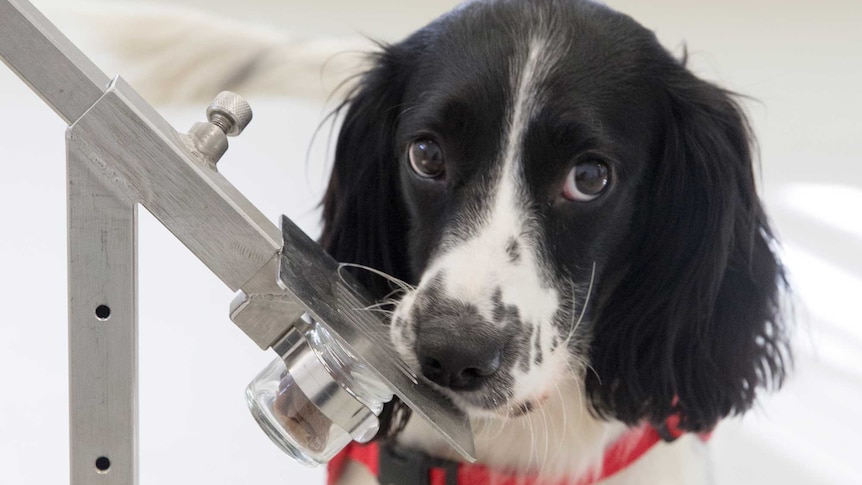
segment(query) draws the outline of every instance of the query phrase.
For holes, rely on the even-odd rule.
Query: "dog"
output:
[[[658,43],[654,34],[627,16],[588,0],[476,0],[465,3],[397,44],[380,46],[367,62],[335,55],[339,74],[366,65],[364,74],[345,83],[352,90],[335,113],[342,117],[331,176],[324,199],[321,244],[389,308],[391,343],[413,370],[471,417],[479,465],[467,465],[440,437],[396,399],[384,408],[376,441],[368,447],[351,447],[369,458],[363,463],[343,453],[330,467],[332,484],[457,483],[542,484],[696,484],[710,481],[706,436],[722,419],[748,411],[760,391],[780,388],[792,362],[782,304],[787,288],[774,237],[756,191],[752,151],[754,139],[736,95],[698,78]],[[161,7],[144,13],[116,9],[104,35],[130,66],[146,66],[145,74],[130,79],[151,100],[173,98],[209,100],[220,89],[306,96],[320,95],[319,76],[329,52],[366,46],[355,39],[309,39],[267,31],[251,35],[247,25]],[[180,53],[148,48],[157,44],[184,46]],[[401,459],[400,477],[382,474]],[[90,17],[104,19],[103,5]]]
[[[387,273],[398,285],[358,269],[355,274],[379,299],[391,303],[390,333],[393,346],[410,366],[471,417],[479,462],[493,473],[508,473],[524,483],[707,484],[709,466],[702,437],[726,417],[748,411],[760,390],[781,387],[790,359],[780,300],[786,285],[773,234],[756,192],[752,156],[753,135],[735,95],[695,76],[643,26],[601,4],[583,0],[481,0],[465,3],[397,44],[382,46],[340,109],[344,117],[337,140],[334,165],[323,203],[323,245],[334,258]],[[460,459],[419,419],[411,419],[397,401],[383,413],[380,440],[435,459]],[[601,474],[608,450],[634,429],[659,430],[664,439],[610,477]],[[349,460],[332,480],[338,483],[379,483],[366,467]],[[669,419],[677,425],[672,437],[666,435]]]

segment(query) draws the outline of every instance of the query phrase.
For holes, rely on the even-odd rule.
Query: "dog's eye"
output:
[[[423,139],[411,143],[408,150],[408,155],[412,169],[419,175],[426,178],[436,178],[443,174],[445,167],[443,152],[439,145],[435,141],[428,139]]]
[[[574,201],[583,202],[591,201],[601,195],[607,188],[609,184],[609,168],[605,163],[599,160],[590,159],[578,163],[571,170],[567,176],[563,189],[563,196],[567,199]]]

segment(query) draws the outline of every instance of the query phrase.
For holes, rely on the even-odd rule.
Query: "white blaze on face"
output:
[[[538,257],[535,240],[535,222],[527,210],[526,191],[521,157],[523,142],[529,122],[539,103],[538,88],[552,62],[547,41],[534,37],[528,46],[523,60],[512,73],[512,92],[514,96],[510,106],[500,170],[488,205],[490,213],[473,238],[450,245],[452,249],[436,258],[424,274],[422,283],[429,281],[442,272],[444,289],[448,297],[464,301],[478,306],[484,317],[491,321],[491,297],[499,287],[504,303],[517,306],[522,321],[528,324],[538,324],[552,320],[557,309],[558,296],[544,279],[545,272]],[[514,240],[518,256],[514,262],[507,249]]]
[[[416,295],[440,274],[445,297],[474,305],[487,322],[493,322],[493,295],[499,291],[504,305],[516,307],[523,327],[520,331],[530,338],[523,340],[530,349],[516,349],[526,354],[527,370],[519,363],[525,361],[523,353],[511,370],[514,378],[514,401],[535,399],[548,392],[555,379],[565,372],[566,358],[564,348],[551,352],[552,341],[564,339],[552,322],[559,308],[561,295],[552,286],[537,247],[537,223],[528,211],[527,191],[523,173],[522,147],[530,120],[540,107],[541,97],[538,89],[559,56],[547,38],[534,37],[522,51],[520,63],[513,63],[511,77],[513,98],[508,110],[508,118],[504,133],[502,156],[484,221],[471,238],[446,244],[449,249],[435,258],[424,273],[417,290],[406,296],[398,306],[395,320],[406,320]],[[403,323],[400,328],[392,328],[393,341],[402,354],[408,353],[416,337],[405,331]]]

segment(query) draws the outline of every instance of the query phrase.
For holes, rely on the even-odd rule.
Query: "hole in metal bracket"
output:
[[[107,473],[110,469],[111,463],[109,457],[101,456],[96,459],[95,464],[98,473],[103,474]]]
[[[105,321],[109,319],[111,314],[111,310],[109,306],[105,305],[99,305],[95,310],[95,315],[98,320]]]

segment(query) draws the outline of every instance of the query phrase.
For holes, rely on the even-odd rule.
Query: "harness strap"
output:
[[[407,449],[396,444],[374,442],[364,445],[352,442],[328,463],[328,485],[334,485],[341,475],[348,460],[363,463],[382,485],[480,485],[492,483],[499,485],[534,485],[538,483],[547,484],[547,479],[528,474],[513,474],[494,470],[482,464],[462,463],[431,457],[423,453]],[[631,429],[609,447],[605,452],[601,469],[573,480],[569,478],[561,479],[558,485],[591,485],[606,479],[631,465],[660,441],[672,442],[685,433],[679,429],[679,416],[671,416],[667,421],[655,427],[647,424]],[[704,442],[709,439],[709,433],[699,435]]]

